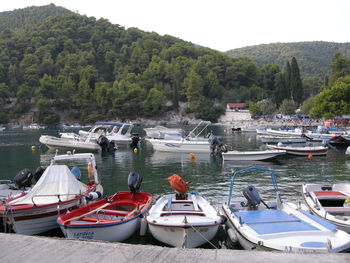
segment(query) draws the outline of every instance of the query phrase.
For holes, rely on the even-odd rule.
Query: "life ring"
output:
[[[92,163],[90,162],[89,161],[87,169],[88,171],[88,178],[93,178],[93,173],[94,175]]]
[[[173,189],[179,193],[184,194],[188,192],[189,188],[188,183],[183,180],[179,175],[175,174],[171,175],[173,176],[168,177],[168,180],[172,188]]]

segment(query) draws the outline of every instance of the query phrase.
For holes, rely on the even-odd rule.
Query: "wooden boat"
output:
[[[289,136],[274,136],[262,135],[258,137],[260,139],[262,143],[282,143],[286,144],[293,143],[305,143],[307,139],[305,137]]]
[[[307,156],[312,155],[314,156],[327,155],[328,149],[328,147],[320,146],[312,146],[298,147],[279,145],[267,145],[268,148],[278,150],[284,150],[288,153],[287,154],[302,156]]]
[[[90,153],[88,154],[80,154],[60,155],[53,157],[51,163],[45,170],[39,180],[31,190],[21,195],[14,198],[5,200],[0,205],[0,216],[4,221],[8,230],[12,228],[15,233],[30,235],[38,234],[58,227],[56,220],[58,215],[82,205],[86,204],[86,198],[99,197],[103,191],[99,181],[94,155]],[[79,167],[71,171],[68,166],[60,163],[76,161],[80,163],[85,160],[88,164],[87,169],[88,181],[86,185],[75,177],[81,175]]]
[[[124,192],[118,192],[111,196],[90,204],[86,206],[72,211],[57,218],[57,222],[66,238],[81,239],[111,241],[119,242],[128,239],[140,226],[140,222],[141,218],[150,207],[152,200],[152,195],[148,193],[122,191]]]
[[[164,195],[158,199],[156,203],[152,206],[146,219],[151,233],[155,238],[161,242],[174,247],[194,248],[206,243],[214,238],[223,219],[218,214],[218,213],[212,205],[200,195],[192,193],[177,193]]]
[[[350,233],[350,184],[344,184],[323,185],[319,184],[304,184],[302,187],[302,195],[308,210],[313,214],[337,226],[337,228],[345,231]]]
[[[46,135],[41,135],[39,139],[40,143],[45,144],[49,149],[54,150],[58,149],[61,150],[66,150],[73,151],[73,150],[81,152],[96,152],[101,151],[101,146],[95,141],[90,140],[90,138],[84,139],[78,138],[80,139],[72,139],[62,138]]]
[[[279,194],[275,173],[268,169],[251,167],[246,169],[238,170],[232,175],[228,200],[222,207],[221,213],[227,217],[227,222],[228,234],[232,241],[239,242],[242,247],[247,250],[272,250],[288,252],[308,253],[327,252],[342,252],[350,250],[350,235],[343,231],[339,230],[333,225],[310,214],[303,210],[297,205],[283,202]],[[253,186],[249,186],[243,190],[243,195],[247,200],[246,204],[234,191],[234,184],[237,176],[245,173],[251,175],[252,171],[254,173],[263,172],[271,177],[276,196],[275,200],[265,202]]]
[[[224,161],[261,161],[272,160],[278,157],[278,156],[285,155],[287,151],[281,150],[266,150],[264,151],[232,151],[224,152],[222,153],[222,157]]]

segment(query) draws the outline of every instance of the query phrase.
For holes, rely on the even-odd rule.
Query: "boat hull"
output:
[[[158,151],[173,152],[192,153],[190,152],[199,153],[209,153],[211,152],[210,145],[208,141],[196,140],[174,140],[154,139],[147,139],[152,145],[154,149]]]
[[[262,161],[271,160],[277,158],[278,156],[285,155],[287,151],[279,150],[273,150],[269,151],[248,151],[244,152],[234,151],[229,151],[225,153],[222,153],[223,160],[226,161]]]
[[[140,226],[140,217],[136,217],[126,221],[122,223],[117,224],[113,224],[106,226],[101,225],[94,227],[81,227],[77,228],[69,227],[67,228],[62,225],[60,227],[65,237],[72,239],[93,240],[98,240],[114,242],[120,242],[125,240],[131,237]]]
[[[57,138],[52,136],[48,136],[44,135],[39,138],[39,141],[43,144],[44,144],[49,148],[52,150],[56,150],[57,149],[61,150],[82,151],[97,152],[101,150],[101,148],[97,143],[93,142],[86,142],[73,140]]]
[[[310,155],[317,156],[327,155],[328,149],[327,147],[320,147],[322,146],[316,147],[283,147],[271,145],[267,145],[268,148],[278,150],[284,150],[288,153],[287,154],[299,156],[306,156]]]
[[[155,238],[163,243],[173,247],[177,247],[194,248],[198,247],[206,243],[214,238],[218,230],[219,225],[207,226],[202,226],[192,225],[192,227],[186,226],[188,227],[163,226],[149,223],[149,228],[152,234]]]

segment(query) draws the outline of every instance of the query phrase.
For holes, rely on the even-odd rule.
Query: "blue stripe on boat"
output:
[[[314,241],[316,242],[305,242],[299,245],[302,247],[316,248],[320,248],[328,246],[327,245],[327,244],[323,242],[318,242]]]
[[[324,220],[305,211],[301,210],[300,211],[300,212],[312,219],[321,225],[333,232],[335,232],[337,229],[338,228],[334,225]]]

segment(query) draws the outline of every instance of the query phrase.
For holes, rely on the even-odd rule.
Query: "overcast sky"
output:
[[[98,18],[104,17],[114,24],[118,24],[126,28],[135,27],[145,31],[153,31],[161,35],[168,34],[190,42],[221,51],[225,51],[236,48],[254,45],[281,42],[316,41],[349,42],[350,20],[350,0],[93,0],[1,0],[0,11],[9,11],[34,5],[39,6],[53,3],[57,6],[62,6],[72,11],[77,11],[81,14]]]

